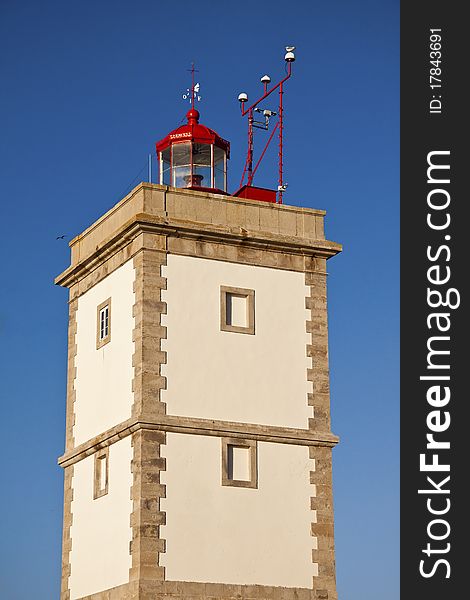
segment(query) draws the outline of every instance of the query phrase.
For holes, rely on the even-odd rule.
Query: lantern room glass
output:
[[[164,185],[171,185],[171,148],[169,147],[161,152],[160,163],[160,183]]]
[[[214,145],[213,149],[214,159],[214,183],[213,187],[221,190],[226,191],[227,187],[227,183],[226,158],[226,151]]]
[[[212,145],[206,144],[200,144],[194,143],[192,146],[192,156],[193,168],[191,185],[203,187],[213,188],[212,177]]]
[[[225,192],[227,188],[226,166],[227,162],[225,150],[212,144],[202,144],[194,142],[181,142],[172,145],[160,152],[160,184],[181,188],[200,187],[221,190]]]
[[[183,143],[175,144],[171,147],[172,151],[172,186],[181,188],[188,187],[188,178],[191,173],[191,143]]]

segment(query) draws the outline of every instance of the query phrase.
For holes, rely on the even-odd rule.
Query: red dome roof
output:
[[[213,144],[223,149],[227,152],[227,158],[229,157],[230,143],[222,138],[213,130],[199,123],[200,114],[195,108],[191,108],[187,114],[188,123],[179,127],[171,132],[164,138],[156,143],[157,152],[160,153],[168,147],[173,144],[189,141],[204,144]]]

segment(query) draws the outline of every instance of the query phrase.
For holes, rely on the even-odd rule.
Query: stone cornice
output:
[[[54,280],[56,284],[66,287],[70,287],[112,255],[129,244],[138,236],[143,233],[153,234],[165,237],[173,237],[241,246],[257,250],[261,249],[282,253],[329,258],[340,252],[343,247],[339,244],[325,240],[314,240],[292,236],[287,236],[265,232],[252,232],[241,227],[230,227],[219,225],[205,224],[174,218],[157,216],[139,213],[100,245],[90,256],[67,269]]]
[[[147,418],[129,419],[93,438],[68,451],[58,459],[58,464],[65,468],[105,447],[110,445],[138,430],[144,429],[187,434],[237,438],[249,438],[260,441],[310,446],[321,446],[334,447],[340,439],[331,433],[327,432],[317,432],[310,430],[245,423],[203,419],[170,415],[161,415],[151,419]]]
[[[127,204],[140,194],[148,194],[153,191],[162,193],[166,196],[167,193],[189,198],[200,198],[215,199],[224,202],[236,202],[236,204],[256,208],[263,206],[282,211],[286,213],[301,214],[324,217],[326,214],[326,210],[283,204],[272,204],[260,203],[260,201],[240,198],[235,199],[231,196],[224,195],[181,188],[175,188],[170,186],[141,182],[122,199],[80,234],[76,236],[70,241],[69,245],[72,246],[86,235],[92,233],[98,226],[118,212]],[[167,208],[165,198],[164,208]]]

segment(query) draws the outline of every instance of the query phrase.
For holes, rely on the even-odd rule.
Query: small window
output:
[[[100,310],[100,316],[99,314],[100,322],[100,331],[99,336],[101,341],[108,337],[109,333],[109,306],[107,305]]]
[[[220,323],[221,331],[250,334],[255,334],[255,315],[254,290],[250,289],[221,286],[220,291]]]
[[[111,298],[100,304],[97,308],[97,334],[96,345],[98,349],[110,342],[111,336]]]
[[[108,493],[109,456],[109,448],[95,452],[94,473],[94,491],[93,495],[94,499],[100,498]]]
[[[253,488],[257,488],[257,442],[253,440],[222,438],[222,485],[227,486]]]

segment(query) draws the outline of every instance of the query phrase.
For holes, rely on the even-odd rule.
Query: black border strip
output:
[[[468,456],[466,410],[469,399],[465,378],[466,371],[470,372],[470,353],[466,338],[470,329],[465,320],[468,280],[467,259],[470,255],[466,242],[470,235],[465,216],[469,195],[465,188],[468,171],[465,132],[469,130],[464,88],[466,84],[469,31],[463,15],[464,3],[428,1],[402,3],[401,8],[401,599],[421,600],[457,598],[465,596],[466,548],[466,461]],[[443,445],[436,448],[428,447],[428,435]]]

